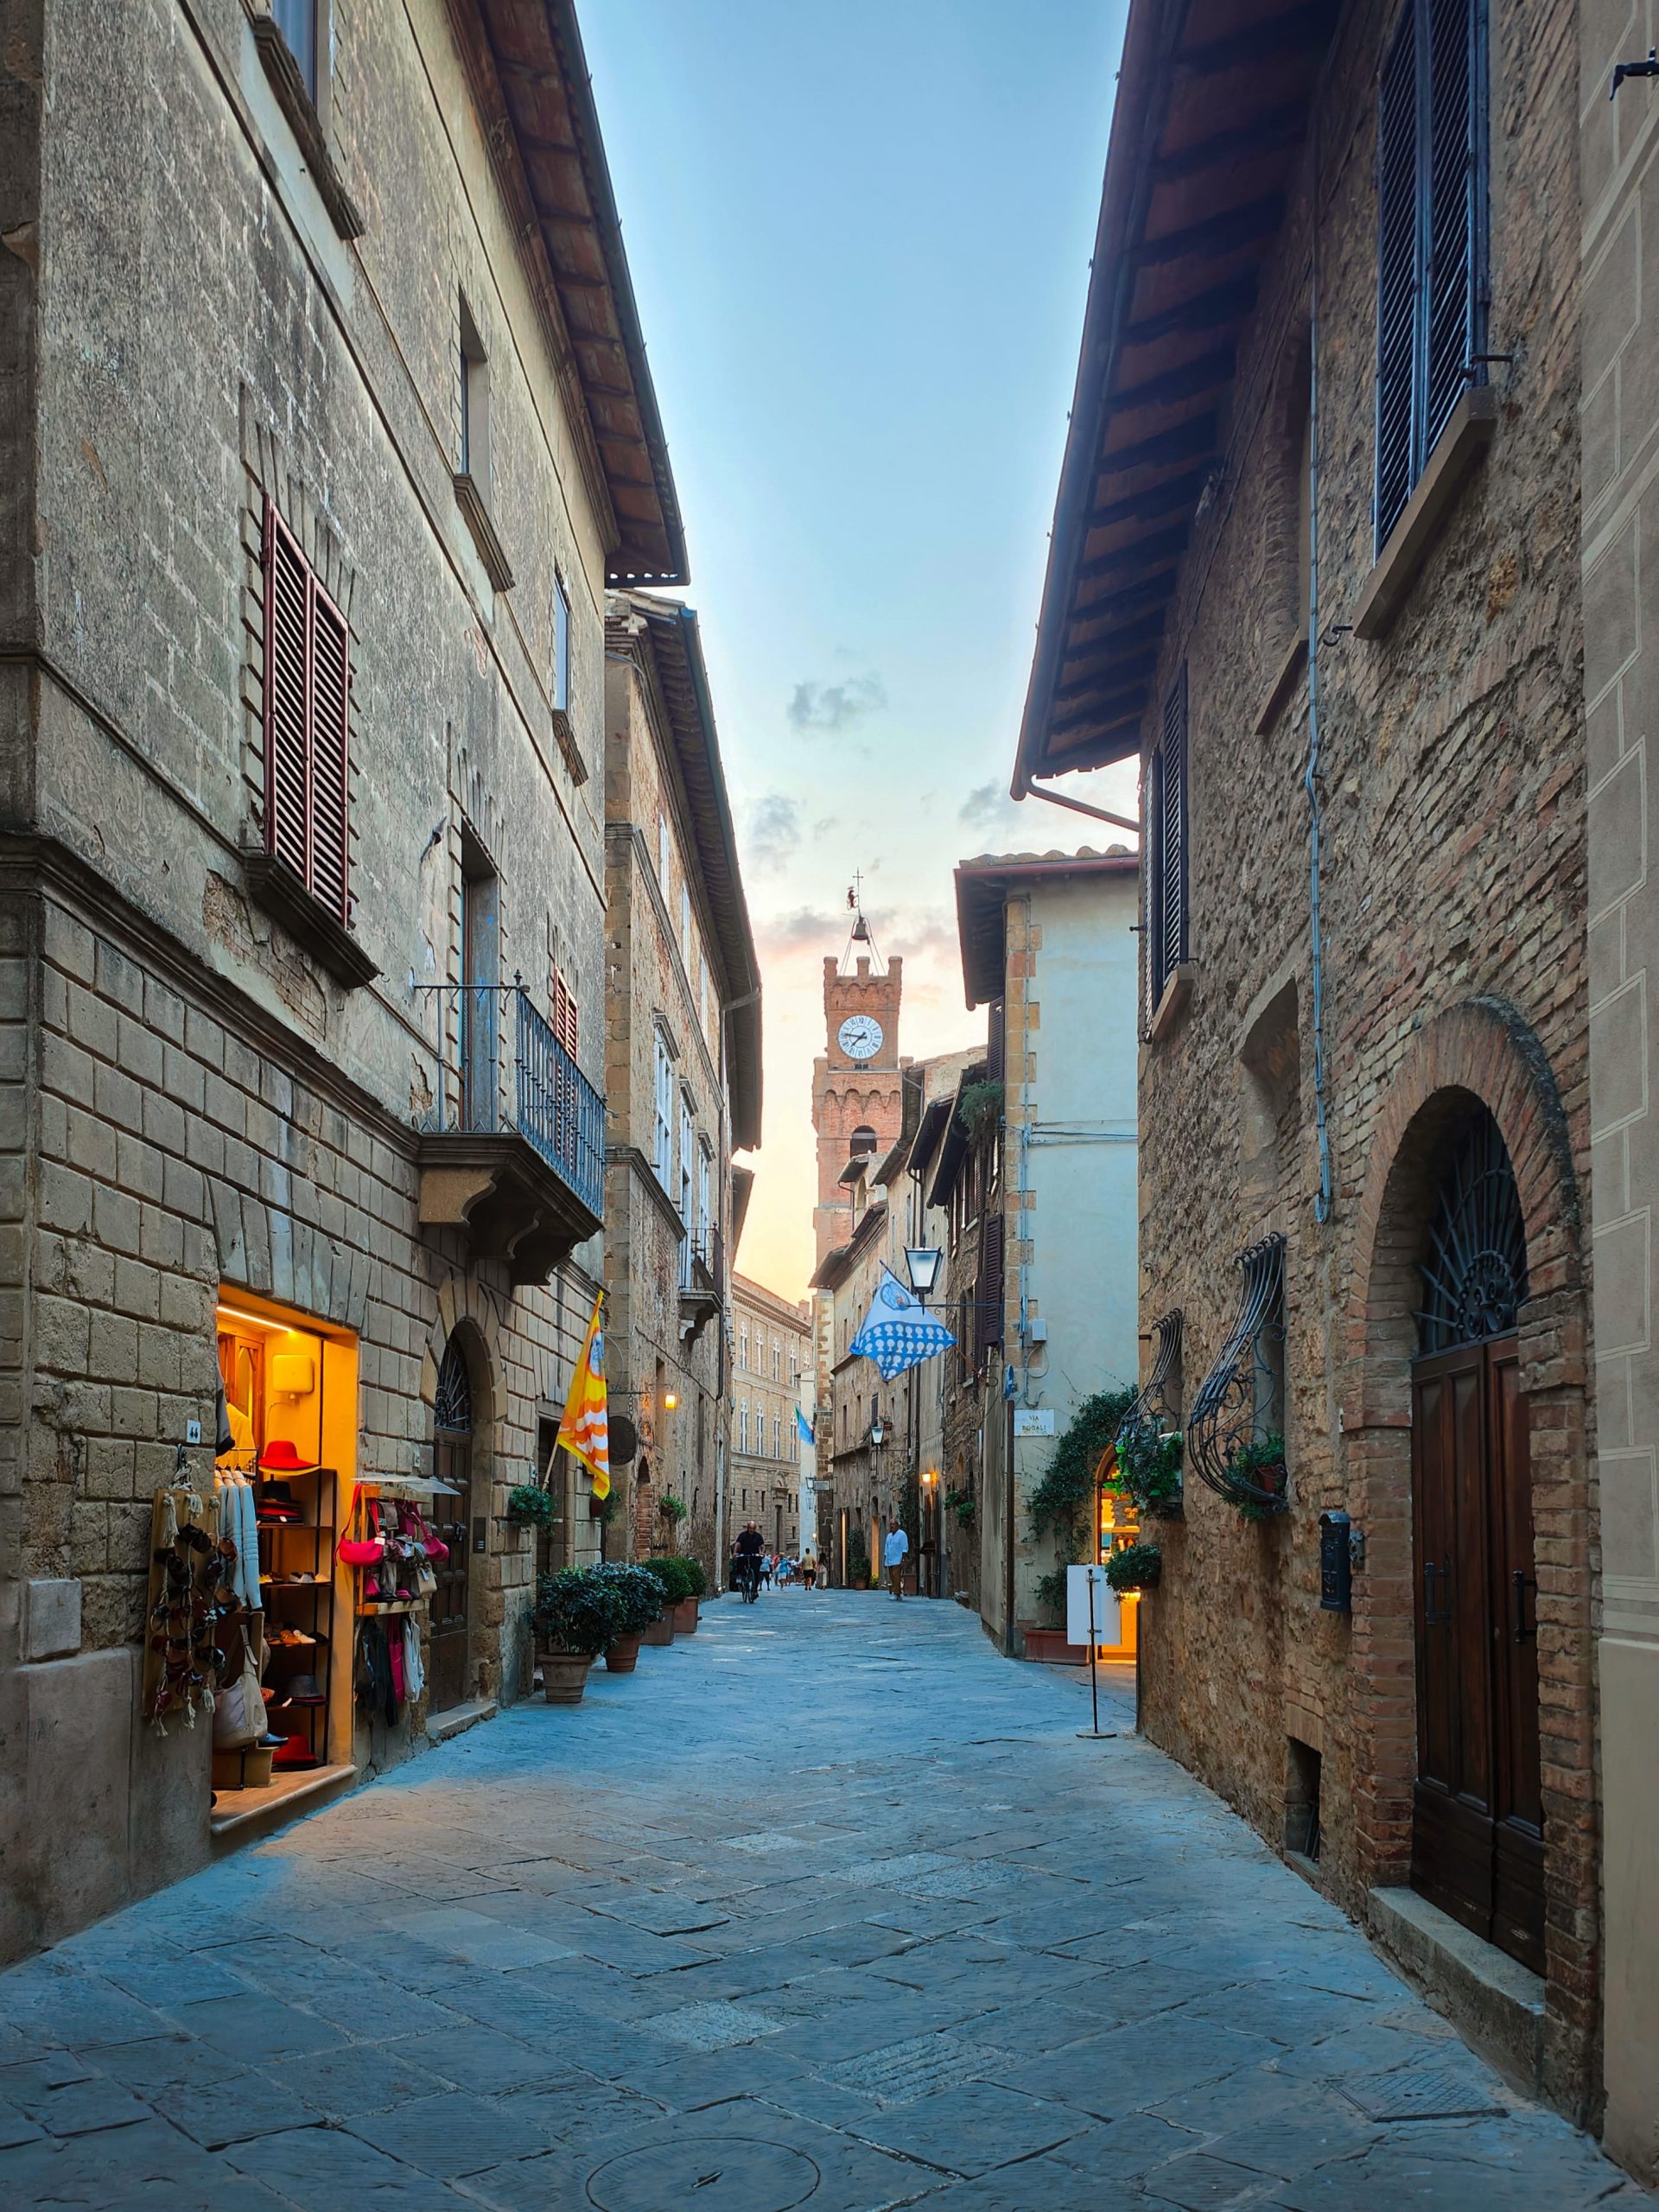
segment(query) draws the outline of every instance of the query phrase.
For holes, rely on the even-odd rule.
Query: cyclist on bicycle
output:
[[[754,1602],[759,1593],[761,1555],[764,1550],[764,1540],[757,1522],[749,1521],[736,1539],[734,1547],[734,1580],[747,1602]]]

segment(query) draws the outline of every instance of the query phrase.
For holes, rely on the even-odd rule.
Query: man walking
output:
[[[902,1526],[894,1526],[887,1534],[883,1545],[883,1560],[889,1580],[892,1593],[897,1600],[902,1602],[903,1592],[902,1583],[909,1546],[907,1535]]]

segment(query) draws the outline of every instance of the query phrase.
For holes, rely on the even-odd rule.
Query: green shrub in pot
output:
[[[615,1624],[612,1638],[638,1635],[661,1618],[664,1608],[664,1594],[660,1582],[644,1566],[621,1563],[601,1563],[587,1571],[600,1580],[608,1594],[614,1613]]]
[[[662,1603],[664,1609],[672,1608],[694,1594],[690,1570],[691,1562],[675,1554],[650,1559],[641,1563],[641,1570],[656,1582],[662,1594]]]
[[[620,1632],[619,1593],[593,1568],[567,1568],[538,1577],[532,1622],[537,1649],[598,1656]]]

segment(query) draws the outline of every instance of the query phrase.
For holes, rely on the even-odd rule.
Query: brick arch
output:
[[[1517,1327],[1530,1444],[1538,1613],[1547,1897],[1545,2070],[1547,2094],[1570,2110],[1590,2094],[1598,1975],[1591,1597],[1592,1527],[1581,1198],[1566,1110],[1547,1054],[1516,1009],[1497,1000],[1471,1000],[1441,1012],[1414,1034],[1392,1080],[1370,1137],[1370,1167],[1351,1219],[1343,1445],[1351,1510],[1368,1540],[1366,1569],[1356,1579],[1352,1636],[1358,1891],[1408,1882],[1416,1745],[1411,1417],[1419,1256],[1450,1138],[1473,1102],[1491,1111],[1510,1154],[1526,1228],[1529,1291]]]

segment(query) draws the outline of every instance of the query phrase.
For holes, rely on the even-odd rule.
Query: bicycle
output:
[[[753,1604],[758,1602],[760,1581],[759,1558],[749,1554],[739,1554],[734,1563],[733,1577],[734,1587],[745,1603]]]

